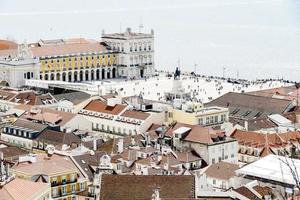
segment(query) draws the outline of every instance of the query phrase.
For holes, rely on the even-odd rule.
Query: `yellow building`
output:
[[[40,66],[40,80],[52,80],[72,82],[81,81],[90,81],[114,78],[118,77],[117,67],[118,61],[117,54],[118,52],[110,50],[110,47],[100,42],[87,40],[79,38],[81,39],[57,40],[41,40],[37,43],[31,44],[30,49],[34,58],[39,58]]]
[[[184,104],[183,103],[181,107],[174,107],[169,109],[168,114],[168,122],[171,123],[175,121],[178,122],[193,125],[210,126],[214,126],[219,125],[227,121],[228,121],[228,108],[218,107],[208,107],[204,108],[202,104],[198,103],[190,102]]]
[[[20,162],[11,169],[12,173],[18,178],[36,182],[43,182],[51,184],[51,195],[53,199],[58,200],[72,200],[76,199],[76,193],[84,191],[87,187],[87,176],[82,172],[77,167],[72,160],[72,158],[67,156],[60,156],[55,154],[49,157],[47,154],[38,154],[24,157],[20,157]]]

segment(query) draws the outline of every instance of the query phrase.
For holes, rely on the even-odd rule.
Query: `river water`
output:
[[[55,0],[44,1],[36,0],[0,0],[0,38],[8,38],[21,42],[25,41],[32,42],[41,38],[48,39],[76,37],[82,37],[94,39],[100,39],[101,32],[104,28],[106,33],[124,31],[129,25],[134,31],[139,31],[139,26],[143,23],[142,31],[149,32],[153,28],[155,32],[155,58],[157,69],[172,70],[180,64],[181,70],[195,70],[201,74],[222,76],[224,71],[225,76],[253,79],[260,78],[282,78],[300,81],[300,0],[84,0],[72,0],[67,1]]]

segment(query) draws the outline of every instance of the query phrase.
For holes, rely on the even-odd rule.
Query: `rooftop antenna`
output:
[[[223,69],[223,78],[225,78],[225,73],[226,69],[223,65],[222,71]]]

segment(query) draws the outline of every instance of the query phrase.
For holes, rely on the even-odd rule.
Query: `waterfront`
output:
[[[226,68],[225,76],[253,79],[260,78],[281,78],[299,81],[300,73],[300,2],[296,0],[258,0],[254,1],[244,0],[230,0],[225,2],[218,0],[205,0],[199,1],[191,0],[183,1],[179,0],[165,1],[154,0],[149,2],[133,0],[127,1],[91,1],[84,3],[76,0],[71,3],[55,0],[41,5],[37,0],[34,8],[21,1],[0,2],[0,26],[6,28],[1,30],[0,38],[10,37],[22,42],[26,40],[30,42],[35,41],[41,38],[46,39],[74,37],[82,37],[100,39],[102,28],[107,32],[115,32],[130,26],[137,31],[140,23],[144,24],[144,31],[149,31],[152,27],[155,31],[156,69],[162,69],[173,70],[179,59],[183,70],[194,70],[196,64],[197,72],[202,74],[222,76],[224,66]],[[16,9],[15,4],[21,5]]]

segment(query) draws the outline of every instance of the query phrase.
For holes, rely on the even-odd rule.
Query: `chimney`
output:
[[[244,123],[244,127],[247,132],[248,130],[248,121],[245,121]]]
[[[96,151],[97,149],[97,141],[95,137],[93,140],[93,151]]]
[[[122,153],[124,151],[124,147],[123,138],[119,138],[117,145],[118,149],[118,153]]]

